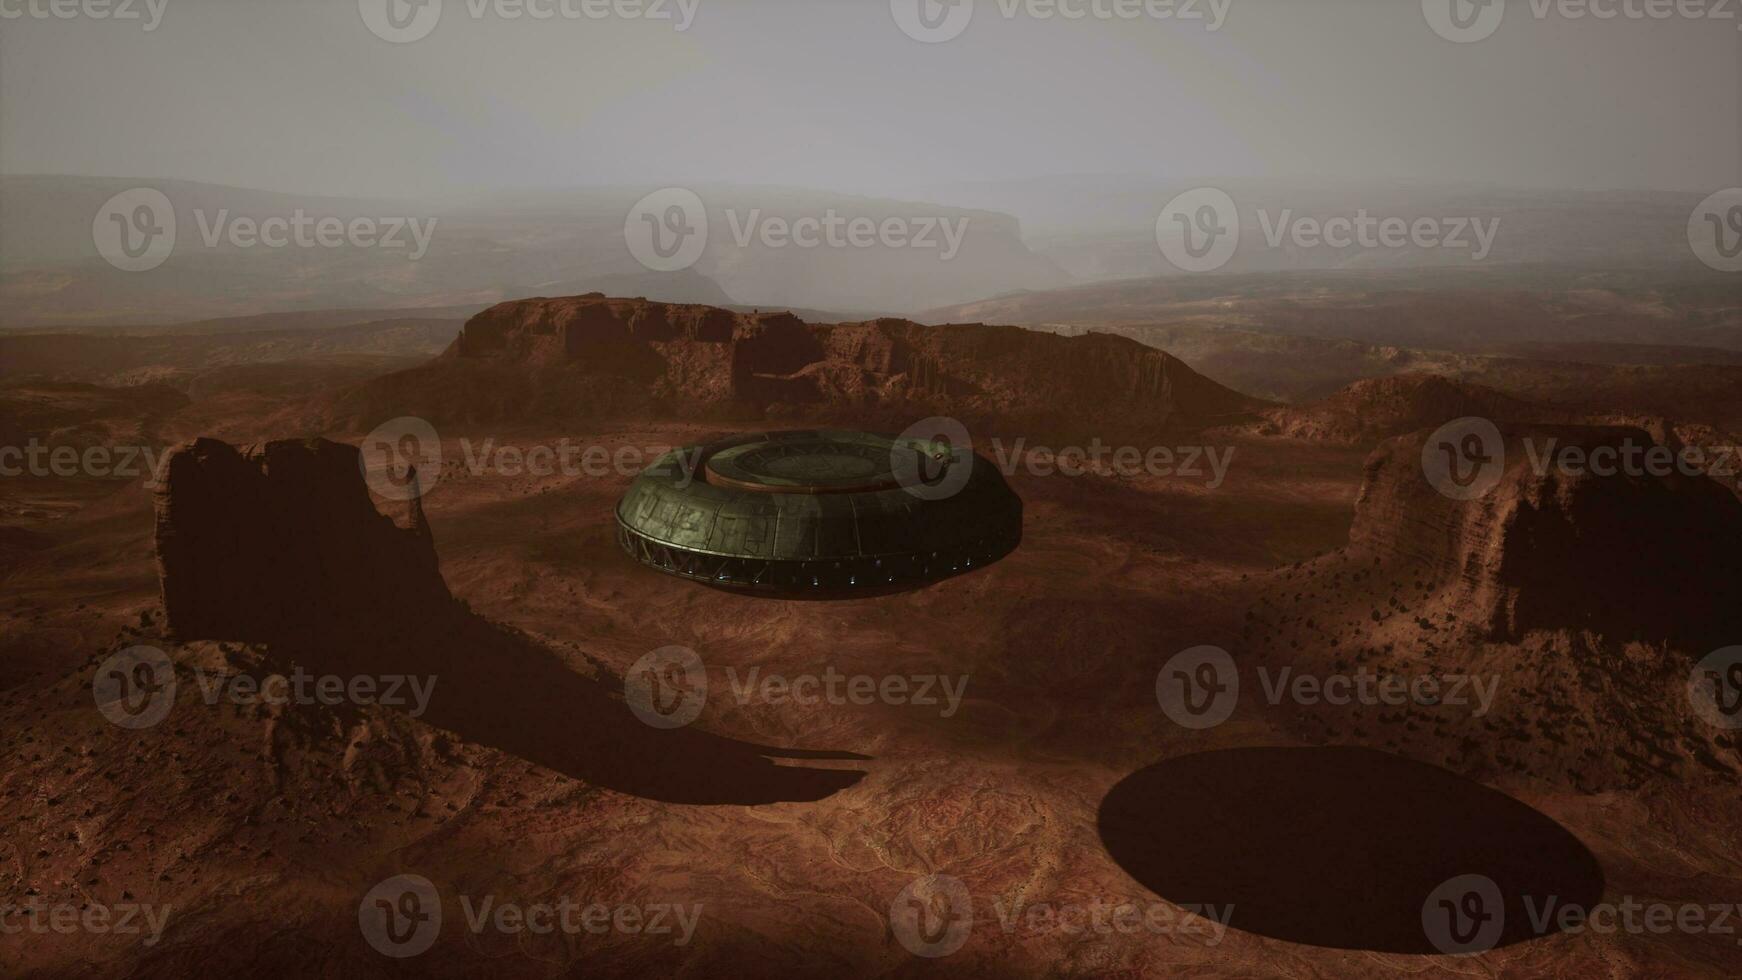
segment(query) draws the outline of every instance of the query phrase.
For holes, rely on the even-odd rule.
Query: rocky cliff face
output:
[[[1282,723],[1300,739],[1320,744],[1358,745],[1421,759],[1485,780],[1509,775],[1591,793],[1668,780],[1718,779],[1733,785],[1739,765],[1734,735],[1702,719],[1688,691],[1693,662],[1741,638],[1742,502],[1708,476],[1639,471],[1609,474],[1608,454],[1669,448],[1640,426],[1500,425],[1483,451],[1496,462],[1450,497],[1431,483],[1423,456],[1437,453],[1447,436],[1431,431],[1393,438],[1370,455],[1348,547],[1271,573],[1271,586],[1248,612],[1241,646],[1274,674],[1363,676],[1441,685],[1418,698],[1302,702]],[[1580,458],[1597,460],[1595,469],[1570,465]]]
[[[324,635],[371,636],[381,623],[404,622],[407,615],[445,610],[453,602],[440,575],[433,542],[415,500],[408,507],[403,528],[377,510],[366,487],[357,448],[321,440],[274,442],[246,452],[212,439],[200,439],[175,451],[157,495],[156,542],[168,628],[180,640],[207,639],[251,642],[318,641]]]
[[[1026,421],[1056,419],[1092,424],[1191,427],[1247,418],[1264,404],[1211,382],[1169,355],[1127,339],[1100,334],[1072,337],[980,324],[933,327],[896,319],[832,325],[811,325],[788,313],[740,314],[716,308],[607,298],[597,293],[562,299],[540,299],[501,304],[473,318],[446,354],[430,365],[384,378],[348,393],[335,407],[336,423],[375,424],[383,411],[418,415],[434,422],[515,422],[640,413],[787,415],[848,410],[915,419],[932,413]]]
[[[1350,554],[1388,570],[1403,570],[1447,609],[1485,629],[1493,639],[1514,640],[1531,630],[1591,630],[1615,640],[1682,641],[1695,645],[1733,641],[1742,634],[1742,502],[1710,477],[1687,473],[1668,463],[1676,441],[1667,446],[1643,428],[1584,426],[1500,426],[1504,447],[1491,488],[1470,500],[1452,499],[1430,484],[1422,461],[1431,433],[1418,433],[1385,442],[1369,459],[1351,534]],[[1608,472],[1610,456],[1641,460],[1632,472]]]
[[[1515,421],[1547,419],[1548,411],[1493,389],[1432,374],[1407,374],[1359,381],[1316,403],[1266,410],[1259,432],[1348,445],[1372,445],[1375,441],[1424,429],[1431,429],[1462,417],[1504,418]]]

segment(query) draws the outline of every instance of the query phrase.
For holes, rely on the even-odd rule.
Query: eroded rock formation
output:
[[[444,422],[540,421],[596,415],[632,415],[657,407],[664,413],[697,415],[843,409],[917,419],[928,413],[1007,420],[1185,428],[1246,419],[1265,404],[1210,381],[1169,355],[1128,339],[1100,334],[1071,337],[987,324],[929,326],[897,319],[830,325],[808,324],[790,313],[744,314],[708,307],[594,295],[503,303],[472,318],[448,352],[428,365],[385,378],[347,393],[334,408],[338,424],[376,422],[387,409]]]
[[[180,640],[207,639],[253,642],[318,641],[323,635],[368,636],[412,614],[442,611],[453,603],[440,574],[433,542],[415,497],[406,506],[404,529],[378,510],[365,484],[357,448],[322,440],[274,442],[246,452],[213,439],[200,439],[175,451],[157,493],[156,541],[164,604],[170,630]]]
[[[1422,454],[1432,433],[1421,432],[1387,441],[1369,459],[1351,533],[1350,554],[1385,568],[1405,568],[1463,620],[1485,627],[1494,639],[1514,640],[1531,630],[1591,630],[1618,640],[1679,640],[1698,645],[1742,636],[1742,502],[1718,482],[1675,461],[1676,442],[1666,446],[1645,429],[1614,426],[1502,426],[1504,448],[1494,486],[1471,500],[1453,499],[1428,482]]]
[[[1437,427],[1453,420],[1470,416],[1540,421],[1547,420],[1552,410],[1534,406],[1493,389],[1432,374],[1406,374],[1358,381],[1315,403],[1267,410],[1259,431],[1291,437],[1351,445],[1370,445],[1381,439]]]

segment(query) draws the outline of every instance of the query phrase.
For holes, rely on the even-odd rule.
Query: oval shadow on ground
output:
[[[1371,749],[1328,748],[1246,748],[1205,752],[1172,759],[1139,770],[1118,783],[1100,804],[1100,837],[1113,859],[1136,880],[1176,906],[1232,907],[1230,926],[1248,932],[1315,946],[1400,953],[1466,952],[1521,942],[1555,930],[1554,917],[1543,912],[1574,905],[1585,910],[1601,900],[1605,879],[1593,854],[1565,828],[1525,803],[1444,769]],[[1472,890],[1493,896],[1484,903]]]

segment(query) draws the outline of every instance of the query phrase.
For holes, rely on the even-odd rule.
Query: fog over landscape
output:
[[[1686,211],[1742,172],[1742,34],[1724,19],[1570,16],[1523,5],[1474,43],[1449,42],[1416,4],[1110,0],[854,3],[627,3],[491,0],[284,3],[187,1],[123,7],[130,19],[59,19],[37,0],[0,34],[0,321],[9,326],[144,321],[341,306],[450,306],[532,293],[551,284],[610,287],[661,297],[871,313],[914,312],[1014,291],[1177,272],[1152,245],[1158,215],[1181,192],[1205,185],[1232,192],[1248,235],[1265,234],[1266,255],[1247,243],[1233,267],[1251,269],[1494,261],[1656,263]],[[193,182],[168,200],[180,220],[176,259],[151,284],[113,276],[97,264],[85,217],[121,190],[167,180]],[[1514,226],[1466,249],[1329,249],[1294,255],[1281,215],[1409,220],[1454,212],[1475,231],[1504,213]],[[681,276],[653,277],[623,249],[617,218],[658,187],[691,189],[714,220],[705,255]],[[375,216],[409,225],[385,266],[350,249],[342,272],[311,248],[237,250],[218,219],[295,218]],[[896,248],[771,251],[760,220],[830,220],[911,218]],[[173,279],[176,272],[300,281],[294,295],[193,298]],[[935,9],[960,18],[927,37],[919,14]],[[359,14],[404,10],[406,31]]]
[[[1742,251],[1742,0],[0,0],[0,976],[1150,977],[1742,976]]]
[[[1562,262],[1576,246],[1628,265],[1642,261],[1637,237],[1673,234],[1676,216],[1742,172],[1742,34],[1722,19],[1537,16],[1523,4],[1478,43],[1448,42],[1414,4],[1203,1],[1180,3],[986,1],[979,4],[805,2],[624,4],[486,0],[440,3],[139,2],[122,10],[133,19],[58,19],[37,0],[0,33],[0,152],[4,323],[9,326],[357,305],[450,305],[556,282],[608,285],[643,273],[620,248],[614,217],[657,186],[694,189],[718,219],[699,273],[720,284],[723,296],[689,280],[641,289],[655,296],[867,312],[913,311],[1012,291],[1173,272],[1145,242],[1169,198],[1206,183],[1265,206],[1274,250],[1276,214],[1385,212],[1408,220],[1436,212],[1514,216],[1511,236],[1469,250],[1474,260]],[[21,276],[94,253],[81,218],[113,193],[155,179],[218,185],[181,194],[178,263],[185,271],[215,257],[186,254],[195,223],[209,253],[229,244],[213,215],[394,215],[417,230],[445,223],[398,254],[467,265],[471,282],[400,266],[361,288],[325,282],[296,251],[305,294],[231,305],[139,293],[144,284],[113,279],[45,297]],[[926,225],[954,229],[967,208],[987,212],[930,257],[954,260],[969,236],[973,245],[948,285],[894,289],[900,262],[861,250],[848,264],[778,261],[745,215],[786,212],[882,219],[922,203]],[[1247,248],[1240,268],[1343,264],[1351,254],[1253,258]],[[1578,213],[1572,242],[1530,226],[1543,212]],[[860,290],[800,281],[851,267],[872,279]],[[966,18],[925,39],[918,15],[933,8]],[[517,252],[514,270],[479,271],[477,249]],[[1381,264],[1460,261],[1407,249]],[[1042,254],[998,272],[985,267],[1025,247]],[[407,32],[359,14],[405,10]],[[286,257],[256,249],[239,268]],[[1685,192],[1651,202],[1614,193]],[[64,178],[25,190],[19,176]]]
[[[351,197],[465,196],[496,189],[695,182],[765,184],[892,197],[968,184],[1072,175],[1491,185],[1536,189],[1706,190],[1733,183],[1742,167],[1742,36],[1733,20],[1537,20],[1520,0],[1494,35],[1476,44],[1450,44],[1429,30],[1417,2],[1201,0],[1184,8],[1199,20],[1003,18],[996,0],[984,0],[959,38],[923,46],[901,33],[886,3],[789,0],[693,4],[689,24],[675,0],[659,9],[672,20],[502,18],[492,3],[474,20],[465,1],[449,0],[438,25],[420,41],[393,45],[364,30],[355,3],[341,1],[169,0],[154,31],[129,22],[10,20],[0,41],[0,170],[9,173],[175,178],[276,191]]]

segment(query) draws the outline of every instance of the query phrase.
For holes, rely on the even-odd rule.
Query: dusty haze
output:
[[[668,21],[471,16],[467,0],[450,0],[433,33],[413,43],[391,44],[369,32],[354,1],[160,0],[160,23],[14,18],[0,30],[0,172],[186,179],[315,195],[449,197],[494,189],[706,181],[793,186],[906,197],[958,183],[1089,173],[1172,179],[1350,180],[1399,179],[1554,189],[1702,190],[1732,185],[1742,173],[1742,36],[1736,19],[1651,21],[1539,18],[1517,0],[1492,38],[1456,45],[1432,33],[1417,2],[1200,0],[1201,21],[1003,18],[996,0],[981,0],[969,28],[948,43],[922,45],[900,32],[887,2],[696,0],[690,23],[674,0]],[[1000,206],[1018,214],[1024,203],[1015,184]]]

